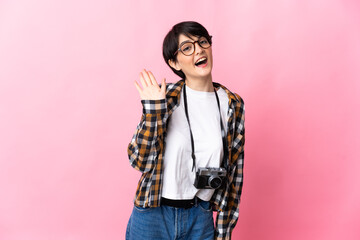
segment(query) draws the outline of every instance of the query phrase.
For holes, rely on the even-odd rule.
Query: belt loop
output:
[[[199,203],[198,198],[196,195],[194,200],[195,204],[195,207],[198,207],[198,201]]]

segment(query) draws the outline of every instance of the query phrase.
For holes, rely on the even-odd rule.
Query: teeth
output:
[[[204,57],[202,58],[201,58],[195,63],[200,63],[198,62],[202,61],[207,59]]]

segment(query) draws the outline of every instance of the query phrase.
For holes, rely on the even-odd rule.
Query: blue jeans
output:
[[[135,206],[134,207],[127,226],[126,235],[126,240],[214,240],[214,230],[213,213],[210,206],[210,203],[202,201],[193,207],[188,209],[178,208],[167,206],[162,206],[154,208],[142,208]]]

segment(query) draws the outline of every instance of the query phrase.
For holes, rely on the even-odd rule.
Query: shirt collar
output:
[[[184,80],[181,80],[175,83],[173,88],[169,90],[168,95],[170,97],[179,97],[180,95],[181,90],[184,85]],[[224,89],[228,96],[230,101],[240,102],[240,98],[239,100],[236,95],[229,90],[224,86],[219,83],[213,82],[215,88],[222,87],[220,88]]]

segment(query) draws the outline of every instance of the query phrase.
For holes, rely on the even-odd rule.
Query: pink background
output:
[[[159,80],[165,76],[170,83],[179,80],[163,62],[161,48],[163,38],[173,25],[184,20],[195,20],[205,25],[213,36],[214,80],[222,83],[243,97],[246,105],[246,130],[245,179],[239,220],[232,239],[259,240],[295,240],[312,239],[317,240],[360,239],[360,153],[359,149],[360,55],[360,3],[355,0],[307,0],[177,1],[123,1],[111,0],[93,1],[1,0],[0,5],[0,240],[73,240],[124,239],[126,224],[132,208],[132,201],[140,174],[129,166],[126,149],[141,115],[141,104],[133,82],[143,68],[151,69]]]

